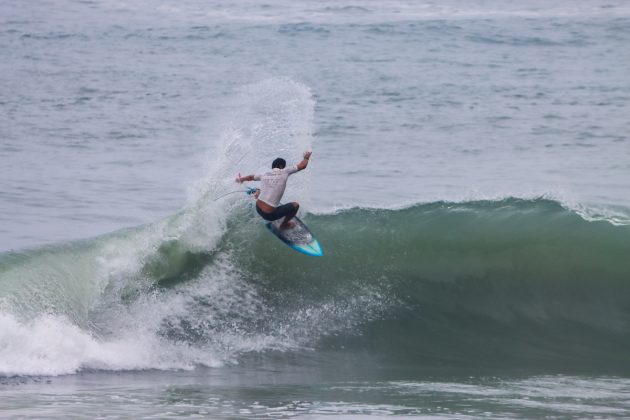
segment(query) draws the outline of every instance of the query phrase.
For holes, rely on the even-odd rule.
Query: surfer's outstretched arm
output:
[[[255,175],[249,175],[242,177],[241,177],[240,173],[239,173],[235,180],[236,180],[237,183],[242,183],[248,181],[252,181],[256,180],[255,177]]]
[[[308,165],[309,160],[312,153],[313,152],[308,151],[303,153],[303,159],[299,164],[298,162],[297,167],[298,171],[300,171],[306,168]]]

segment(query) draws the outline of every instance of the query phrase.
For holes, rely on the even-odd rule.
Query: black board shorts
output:
[[[295,208],[291,203],[287,203],[275,208],[274,212],[268,213],[262,211],[256,204],[256,210],[259,215],[264,219],[268,221],[274,221],[279,219],[288,215],[294,216],[298,212]]]

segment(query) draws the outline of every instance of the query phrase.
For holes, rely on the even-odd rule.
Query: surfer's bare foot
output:
[[[284,222],[280,225],[280,229],[284,230],[286,229],[290,229],[294,227],[295,227],[295,223],[291,221],[286,221],[288,222]]]

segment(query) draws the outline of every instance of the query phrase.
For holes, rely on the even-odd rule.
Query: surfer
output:
[[[239,172],[235,182],[241,183],[248,181],[261,181],[261,188],[255,194],[256,200],[256,211],[262,218],[268,221],[273,221],[285,218],[279,228],[284,229],[293,227],[294,223],[290,221],[297,213],[299,207],[299,203],[295,202],[279,205],[281,199],[285,190],[288,177],[294,173],[305,169],[308,165],[309,160],[312,153],[307,151],[303,155],[303,160],[296,165],[287,168],[285,159],[277,158],[272,162],[272,170],[263,174],[251,175],[241,177]]]

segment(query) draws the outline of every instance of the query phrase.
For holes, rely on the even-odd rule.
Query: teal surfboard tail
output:
[[[320,257],[324,255],[323,250],[319,242],[315,239],[312,243],[304,245],[294,245],[290,244],[291,247],[296,250],[310,256],[315,256]]]

